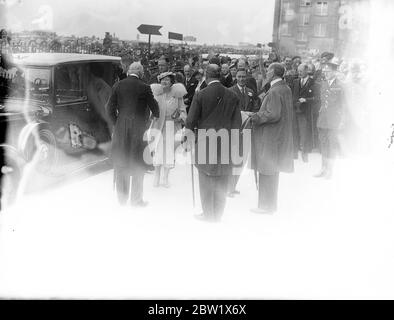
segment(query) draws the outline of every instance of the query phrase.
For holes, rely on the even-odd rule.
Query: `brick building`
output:
[[[339,56],[343,56],[347,49],[347,45],[354,33],[354,27],[359,19],[356,14],[360,12],[359,8],[369,2],[369,0],[276,0],[275,6],[273,36],[273,41],[279,51],[282,55],[290,54],[291,55],[297,54],[301,55],[306,54],[318,54],[325,51],[333,52]]]

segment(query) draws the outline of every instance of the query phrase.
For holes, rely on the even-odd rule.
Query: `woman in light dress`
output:
[[[160,111],[160,117],[154,120],[151,125],[150,130],[151,141],[150,145],[153,152],[153,164],[155,168],[154,187],[163,186],[169,188],[169,183],[168,178],[170,169],[174,168],[175,164],[175,150],[180,144],[180,138],[177,142],[174,136],[182,130],[182,125],[186,119],[186,108],[183,101],[183,97],[187,92],[183,84],[179,83],[175,83],[175,74],[171,72],[164,72],[158,76],[159,84],[151,84],[153,94],[158,103]],[[169,137],[174,138],[173,141],[168,141]]]

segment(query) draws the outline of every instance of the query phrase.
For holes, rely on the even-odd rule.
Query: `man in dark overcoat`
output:
[[[148,166],[144,160],[143,153],[148,144],[143,139],[148,123],[150,111],[154,117],[159,117],[159,108],[157,103],[153,96],[150,86],[144,83],[141,79],[144,74],[143,66],[139,63],[135,62],[130,65],[127,78],[118,82],[113,86],[111,96],[107,108],[110,119],[114,125],[111,155],[114,167],[114,180],[119,202],[122,205],[126,204],[130,193],[130,177],[132,177],[132,182],[130,200],[132,205],[137,206],[144,206],[147,204],[143,200],[143,182],[144,174]]]
[[[255,170],[259,173],[259,183],[258,208],[251,211],[258,213],[274,213],[277,209],[277,204],[279,177],[279,172],[285,172],[290,173],[294,171],[293,146],[293,113],[292,94],[291,90],[283,79],[285,69],[283,65],[279,63],[272,63],[269,67],[267,73],[267,77],[270,82],[271,87],[264,97],[259,111],[252,115],[253,128],[252,133],[251,168]]]
[[[321,94],[315,91],[315,85],[313,79],[308,76],[308,65],[303,63],[304,64],[299,65],[298,70],[299,77],[293,81],[293,103],[295,115],[294,120],[294,146],[295,158],[298,158],[298,151],[301,151],[302,159],[304,162],[308,162],[308,155],[312,149],[312,109],[313,105],[317,100],[317,94]]]
[[[203,213],[199,218],[210,221],[219,221],[223,213],[225,205],[226,197],[228,176],[232,173],[231,148],[231,140],[227,140],[228,144],[222,143],[222,139],[217,138],[223,133],[227,133],[229,138],[231,137],[231,129],[239,130],[241,126],[241,114],[238,105],[238,99],[235,94],[220,83],[220,69],[218,65],[214,64],[209,64],[206,70],[206,74],[208,86],[203,90],[197,92],[192,102],[186,122],[186,128],[193,131],[197,128],[196,161],[196,165],[199,175],[200,196],[202,205]],[[215,134],[214,138],[217,143],[216,147],[209,135]],[[212,162],[212,157],[217,159]],[[205,129],[207,133],[204,135]],[[222,150],[224,155],[222,158]]]

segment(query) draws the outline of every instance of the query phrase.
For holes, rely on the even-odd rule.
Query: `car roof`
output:
[[[119,57],[101,55],[87,54],[61,53],[21,53],[13,55],[14,61],[15,64],[20,65],[48,66],[51,66],[63,63],[78,62],[120,62],[121,58]]]

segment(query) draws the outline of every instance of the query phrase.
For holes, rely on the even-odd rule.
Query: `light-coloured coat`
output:
[[[289,173],[294,171],[293,146],[293,111],[292,94],[291,90],[283,80],[273,85],[263,98],[262,104],[257,114],[257,120],[253,123],[252,136],[251,168],[265,175],[272,175],[281,172],[285,172]]]

